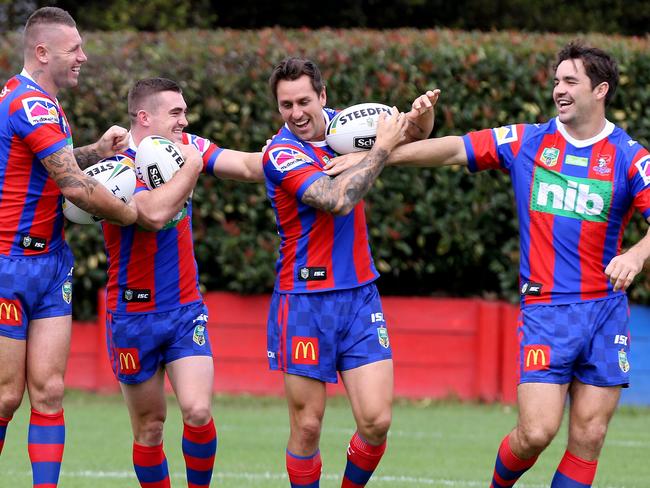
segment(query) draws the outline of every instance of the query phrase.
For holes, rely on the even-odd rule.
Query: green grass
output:
[[[448,402],[413,402],[397,401],[388,449],[369,486],[399,488],[430,487],[483,488],[488,487],[498,443],[514,424],[516,413],[509,407]],[[214,412],[219,438],[219,447],[212,486],[224,487],[288,487],[284,466],[284,451],[288,434],[286,406],[282,399],[250,397],[214,397]],[[131,464],[131,434],[127,412],[120,396],[95,396],[77,392],[68,392],[65,403],[67,434],[64,462],[59,487],[64,488],[138,487]],[[650,410],[622,408],[613,418],[594,487],[605,488],[647,488],[650,484]],[[324,464],[321,484],[323,488],[339,487],[345,460],[345,448],[354,428],[347,401],[340,398],[329,399],[324,426],[321,447]],[[26,450],[28,410],[27,399],[9,426],[4,449],[0,459],[0,487],[31,487],[31,473]],[[180,414],[174,400],[170,399],[165,432],[165,444],[173,487],[186,486],[183,461],[180,449],[181,427]],[[518,488],[547,488],[564,449],[566,434],[565,428],[529,473],[517,484]]]

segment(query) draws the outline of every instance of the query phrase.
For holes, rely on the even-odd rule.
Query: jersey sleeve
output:
[[[309,156],[298,148],[288,144],[271,144],[265,153],[263,158],[264,172],[266,179],[301,200],[304,193],[311,184],[322,177],[326,176],[316,162]]]
[[[34,154],[41,160],[68,145],[68,138],[62,129],[61,124],[63,116],[56,104],[51,100],[43,96],[34,95],[18,98],[12,102],[10,118],[10,122],[15,132],[27,145]]]
[[[219,155],[223,152],[223,148],[219,147],[208,139],[196,135],[183,133],[183,143],[192,145],[202,154],[203,162],[203,172],[204,172],[213,176],[215,167]]]
[[[630,187],[633,199],[633,204],[643,215],[646,220],[650,220],[650,153],[642,147],[634,156],[628,171],[628,183]]]
[[[509,170],[520,149],[524,133],[525,125],[510,125],[491,129],[486,129],[466,134],[463,138],[468,161],[468,167],[471,172],[476,172],[491,169]]]

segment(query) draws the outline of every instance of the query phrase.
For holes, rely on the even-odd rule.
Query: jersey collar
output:
[[[615,130],[615,126],[612,122],[605,120],[605,125],[600,133],[591,138],[583,140],[576,139],[569,135],[565,125],[556,117],[555,119],[558,130],[566,140],[576,148],[582,148],[590,146],[609,136]]]

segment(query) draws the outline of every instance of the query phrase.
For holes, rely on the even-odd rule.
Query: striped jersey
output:
[[[57,100],[49,95],[23,71],[9,80],[0,93],[0,214],[2,218],[0,229],[0,255],[7,256],[35,255],[54,252],[63,246],[64,240],[63,228],[62,195],[56,184],[40,161],[67,145],[72,146],[71,132],[64,113]]]
[[[279,257],[276,264],[276,275],[275,291],[283,293],[306,293],[355,288],[375,280],[378,276],[370,251],[363,201],[359,202],[351,212],[344,216],[337,216],[302,203],[301,199],[308,187],[320,178],[328,177],[321,168],[337,154],[324,142],[309,142],[299,139],[285,125],[272,140],[263,157],[267,194],[275,213],[280,242]],[[328,122],[337,112],[326,107],[322,113]]]
[[[507,126],[470,133],[463,137],[470,170],[500,169],[509,172],[513,186],[519,220],[520,242],[520,279],[522,304],[565,304],[620,295],[622,291],[614,292],[604,270],[612,258],[619,254],[624,230],[635,209],[639,210],[646,219],[650,218],[650,156],[648,151],[621,129],[608,121],[599,135],[587,140],[577,140],[571,137],[562,123],[556,118],[544,124]]]
[[[198,283],[198,271],[194,253],[192,233],[192,204],[190,198],[184,208],[160,231],[147,231],[138,225],[120,226],[102,221],[108,265],[107,309],[115,313],[142,313],[163,312],[202,300]],[[206,139],[188,134],[183,134],[183,144],[191,143],[203,154],[204,171],[213,174],[214,166],[222,149]],[[131,139],[130,148],[123,154],[135,161],[136,147]],[[135,193],[149,190],[143,182],[137,181]]]

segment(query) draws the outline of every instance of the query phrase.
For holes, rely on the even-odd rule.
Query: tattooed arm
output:
[[[70,146],[65,146],[42,160],[42,163],[65,197],[80,208],[94,215],[104,217],[109,221],[121,225],[129,225],[135,222],[138,214],[134,203],[127,205],[113,195],[94,179],[88,176],[79,169]]]
[[[375,144],[359,164],[349,168],[334,178],[327,176],[320,178],[310,185],[303,195],[302,202],[318,209],[337,215],[347,215],[365,195],[368,191],[382,170],[390,153],[404,138],[408,119],[394,108],[392,114],[388,117],[380,117]]]
[[[74,149],[74,156],[80,168],[85,169],[103,159],[111,156],[128,148],[129,135],[127,130],[118,126],[112,126],[106,131],[98,141],[92,144]]]

